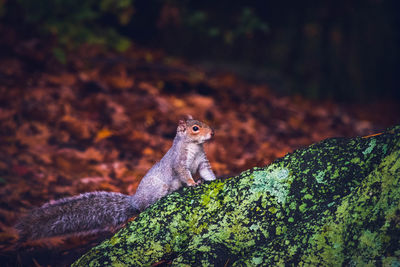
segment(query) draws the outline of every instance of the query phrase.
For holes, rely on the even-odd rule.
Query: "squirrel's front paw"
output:
[[[195,186],[199,184],[199,182],[196,182],[191,178],[186,180],[188,181],[186,182],[188,186]]]

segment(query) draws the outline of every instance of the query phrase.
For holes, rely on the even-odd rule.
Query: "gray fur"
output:
[[[76,196],[62,199],[51,203],[45,203],[42,207],[34,209],[18,223],[16,227],[20,232],[20,239],[24,240],[29,239],[35,239],[60,235],[66,235],[74,233],[99,231],[114,227],[121,224],[139,212],[130,205],[130,196],[119,193],[107,192],[91,192]]]
[[[41,207],[33,210],[20,220],[16,227],[19,231],[21,240],[32,239],[62,235],[92,232],[113,229],[145,209],[166,195],[179,189],[184,185],[193,186],[197,185],[192,176],[198,171],[201,178],[208,181],[216,179],[203,148],[203,143],[213,137],[213,130],[205,124],[197,120],[189,119],[180,122],[172,146],[162,159],[151,168],[143,178],[133,196],[110,192],[91,192],[45,204]],[[198,126],[200,130],[196,132],[192,131],[194,126]]]

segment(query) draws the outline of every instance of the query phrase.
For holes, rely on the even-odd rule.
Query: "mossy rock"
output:
[[[142,213],[114,236],[91,250],[77,261],[73,266],[127,266],[150,265],[157,263],[194,266],[201,265],[233,266],[280,265],[287,264],[296,266],[309,265],[335,266],[339,265],[372,266],[400,266],[400,125],[379,135],[363,138],[333,138],[294,152],[263,168],[255,168],[230,179],[216,181],[193,188],[185,188],[162,199]]]

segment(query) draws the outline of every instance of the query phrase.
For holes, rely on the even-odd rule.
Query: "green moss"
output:
[[[270,168],[268,168],[264,171],[254,171],[252,175],[254,180],[250,190],[253,193],[263,193],[267,192],[273,196],[275,196],[278,202],[284,204],[289,191],[290,182],[289,171],[288,169],[280,167],[281,166],[270,165]]]
[[[325,171],[320,171],[316,174],[315,179],[316,179],[318,183],[325,183],[324,179],[325,175]]]
[[[362,152],[364,155],[369,154],[373,151],[373,149],[376,145],[376,139],[371,139],[368,147]]]
[[[263,263],[263,258],[261,257],[253,257],[252,259],[252,263],[255,265],[259,265]]]
[[[249,170],[236,177],[203,184],[195,188],[186,188],[162,199],[141,214],[113,237],[94,248],[76,262],[74,266],[96,266],[113,265],[130,266],[149,265],[164,260],[171,261],[173,265],[195,266],[199,265],[268,266],[292,265],[297,266],[335,266],[339,265],[370,266],[398,266],[400,255],[400,228],[399,223],[400,205],[400,127],[396,127],[384,134],[369,138],[346,139],[342,138],[329,139],[304,149],[298,150],[266,167]]]
[[[312,199],[313,198],[311,194],[306,194],[305,196],[304,194],[304,199]]]
[[[307,205],[308,204],[304,203],[300,205],[299,208],[300,212],[304,213],[306,210]]]

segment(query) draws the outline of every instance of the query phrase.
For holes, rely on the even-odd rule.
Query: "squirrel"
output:
[[[141,180],[135,194],[129,195],[113,192],[90,192],[47,203],[40,207],[32,210],[17,223],[16,227],[19,233],[20,241],[32,240],[55,236],[88,233],[103,231],[117,228],[130,218],[137,215],[151,205],[163,197],[179,189],[184,185],[195,186],[200,183],[195,181],[192,176],[198,172],[200,177],[204,180],[209,181],[216,179],[203,148],[203,143],[211,139],[214,134],[214,130],[206,124],[188,116],[187,120],[180,120],[172,146],[159,162],[154,165]]]

